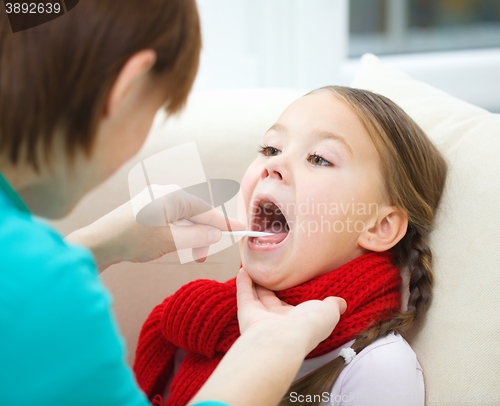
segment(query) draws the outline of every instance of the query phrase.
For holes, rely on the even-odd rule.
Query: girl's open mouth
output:
[[[248,244],[252,250],[268,250],[276,248],[284,242],[289,233],[289,226],[286,218],[284,214],[277,204],[265,198],[261,200],[256,200],[254,204],[251,227],[250,226],[251,231],[258,231],[262,232],[273,233],[273,236],[255,237],[248,237]]]

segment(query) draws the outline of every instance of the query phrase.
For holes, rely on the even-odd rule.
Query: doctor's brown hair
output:
[[[14,165],[23,160],[38,171],[40,152],[48,163],[56,132],[63,134],[66,153],[71,160],[80,149],[90,157],[95,136],[110,91],[121,69],[131,56],[144,49],[153,49],[157,55],[156,62],[150,71],[151,77],[164,91],[165,109],[171,114],[181,109],[185,103],[198,69],[201,40],[200,25],[195,0],[81,0],[74,8],[59,18],[33,28],[13,34],[4,6],[0,5],[0,147],[1,155]]]
[[[391,250],[395,255],[397,268],[410,274],[408,308],[386,321],[374,320],[370,326],[359,334],[351,348],[358,353],[379,338],[385,337],[391,332],[407,328],[415,321],[423,316],[430,304],[433,284],[432,255],[428,242],[428,237],[432,227],[434,216],[444,188],[447,171],[446,161],[421,128],[398,106],[386,97],[364,90],[334,86],[328,86],[311,92],[328,91],[352,108],[366,128],[381,158],[381,171],[385,184],[385,191],[391,205],[396,206],[408,219],[408,226],[406,234]],[[331,389],[344,366],[344,358],[340,356],[293,383],[280,405],[320,405],[322,392],[330,393]],[[290,395],[293,391],[298,395],[304,395],[304,399],[309,395],[313,402],[291,402]]]

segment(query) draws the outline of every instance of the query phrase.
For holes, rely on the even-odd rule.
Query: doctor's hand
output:
[[[290,305],[279,299],[274,292],[254,283],[247,272],[242,267],[237,276],[237,291],[238,317],[241,335],[252,329],[267,329],[272,330],[277,329],[282,330],[283,336],[297,339],[305,344],[305,355],[313,350],[318,344],[329,336],[337,324],[341,315],[347,310],[347,304],[344,299],[337,297],[329,297],[322,300],[311,300],[295,306]]]
[[[160,213],[164,225],[149,226],[138,223],[134,211],[134,205],[137,201],[129,201],[88,226],[72,233],[65,238],[70,242],[84,245],[91,249],[96,259],[98,267],[101,272],[109,266],[124,261],[140,263],[154,260],[174,251],[181,249],[192,248],[194,258],[199,262],[203,262],[208,252],[209,246],[219,241],[222,237],[221,230],[228,230],[228,225],[222,213],[197,197],[176,188],[175,193],[167,193],[161,198]],[[229,218],[231,231],[245,230],[245,226],[236,220]],[[181,220],[188,220],[193,225],[185,226],[179,226],[173,223]]]
[[[291,306],[278,299],[272,291],[254,284],[249,275],[241,268],[237,277],[238,317],[242,334],[231,347],[209,378],[188,405],[208,400],[217,400],[233,406],[275,406],[283,399],[307,354],[329,335],[337,324],[341,314],[345,312],[347,306],[345,301],[340,298],[330,297],[323,300],[314,300],[302,303],[297,306]]]

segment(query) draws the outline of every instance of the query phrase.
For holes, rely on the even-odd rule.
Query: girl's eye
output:
[[[265,156],[276,156],[282,153],[281,152],[281,151],[276,148],[269,146],[265,145],[260,147],[259,153],[263,154]]]
[[[322,157],[318,155],[314,154],[309,156],[308,160],[312,165],[321,166],[333,166],[330,162],[326,160]]]

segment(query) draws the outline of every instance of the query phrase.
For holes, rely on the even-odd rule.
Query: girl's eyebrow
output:
[[[315,133],[315,136],[320,139],[331,139],[338,142],[344,146],[346,150],[350,153],[351,157],[353,157],[353,151],[349,144],[346,142],[345,138],[337,134],[327,131],[319,131]]]
[[[283,125],[276,123],[274,125],[269,128],[266,132],[266,133],[273,130],[278,132],[282,132],[285,133],[286,131],[285,127]]]
[[[349,152],[352,158],[353,156],[353,151],[349,144],[346,142],[345,138],[337,134],[327,131],[318,131],[312,134],[321,140],[324,139],[330,139],[338,142],[343,145],[345,149]],[[286,128],[282,125],[276,122],[266,133],[272,130],[279,132],[286,133]]]

